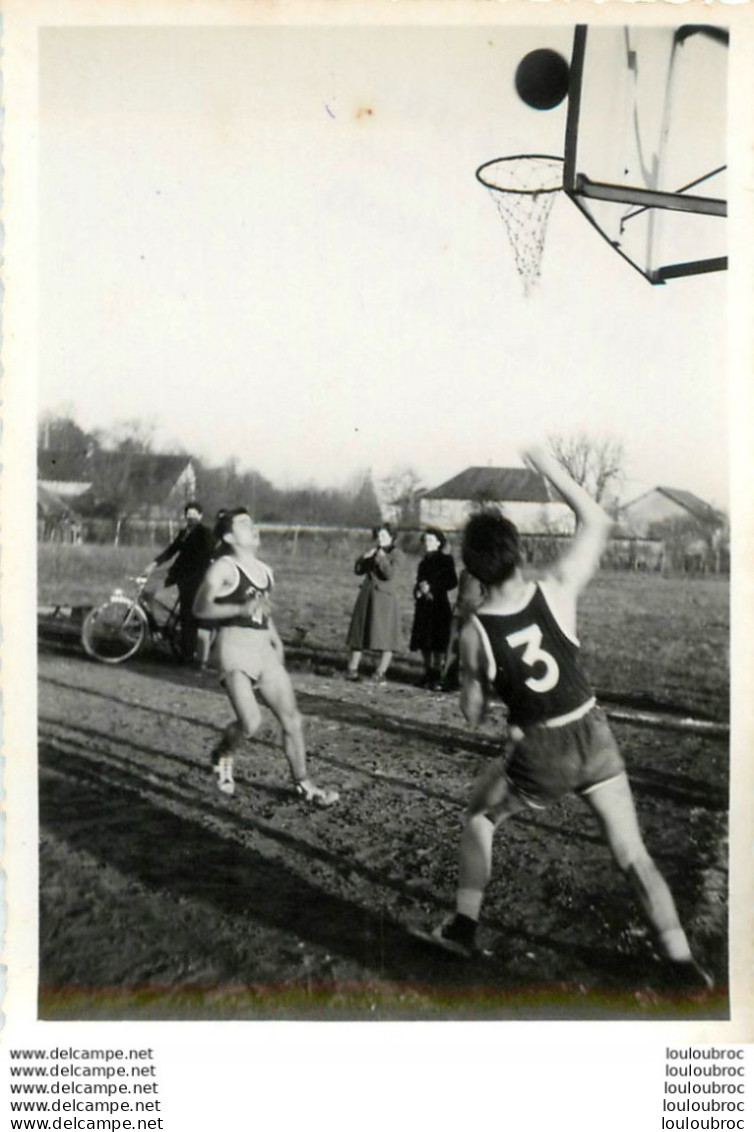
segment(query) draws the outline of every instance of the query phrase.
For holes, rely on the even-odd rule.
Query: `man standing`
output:
[[[201,667],[206,666],[211,640],[210,631],[199,626],[192,610],[194,599],[210,562],[214,546],[214,539],[210,529],[202,523],[202,508],[197,501],[189,501],[184,508],[185,524],[176,537],[146,568],[147,576],[159,566],[174,559],[165,579],[165,586],[177,586],[180,604],[181,642],[182,662],[191,665],[196,659]]]

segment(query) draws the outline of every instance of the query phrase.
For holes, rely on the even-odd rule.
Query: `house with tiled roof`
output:
[[[196,473],[192,460],[185,455],[168,455],[123,451],[109,451],[91,448],[84,452],[58,451],[42,448],[37,452],[37,472],[38,494],[48,509],[56,499],[80,513],[102,513],[122,511],[123,500],[129,499],[129,515],[151,520],[173,516],[196,493]]]
[[[195,468],[190,458],[184,455],[165,455],[154,453],[119,453],[99,452],[98,457],[98,466],[95,478],[94,490],[100,500],[105,501],[108,484],[116,483],[119,477],[127,486],[127,494],[136,504],[131,512],[133,516],[154,520],[169,518],[182,509],[186,502],[195,497],[197,480]]]
[[[463,526],[472,512],[485,503],[498,505],[506,517],[515,522],[522,534],[535,534],[544,532],[570,534],[574,531],[574,514],[544,476],[528,468],[505,468],[485,466],[473,466],[421,495],[419,521],[423,525],[434,525],[446,530],[456,530]]]
[[[74,500],[80,499],[92,490],[94,473],[91,451],[57,451],[44,448],[37,451],[37,483],[48,502],[51,496],[73,505]]]
[[[633,538],[651,537],[663,540],[667,561],[672,569],[693,573],[712,571],[725,573],[729,568],[729,527],[726,515],[692,493],[684,490],[659,485],[625,505],[620,512],[621,524]]]
[[[713,528],[724,526],[725,516],[711,505],[689,491],[663,486],[657,486],[626,504],[620,510],[620,521],[636,535],[646,535],[654,525],[674,520],[690,520],[705,527]]]

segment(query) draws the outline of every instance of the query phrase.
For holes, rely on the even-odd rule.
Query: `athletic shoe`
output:
[[[217,785],[219,790],[226,795],[233,795],[235,790],[235,785],[233,775],[233,758],[229,755],[221,755],[214,760],[213,770],[217,777]]]
[[[361,678],[358,672],[346,671],[345,675],[345,679],[350,682],[360,682]]]
[[[321,808],[326,808],[335,804],[339,799],[339,792],[331,788],[323,788],[307,782],[300,782],[295,785],[295,790],[298,796],[308,803]]]
[[[481,948],[476,943],[474,922],[469,920],[465,917],[459,922],[458,915],[447,917],[441,924],[431,929],[410,928],[410,934],[443,950],[461,958],[468,959],[483,957],[488,958],[492,953]]]
[[[667,984],[669,988],[681,990],[712,990],[714,986],[714,980],[711,974],[704,970],[694,959],[680,961],[666,960],[663,966],[667,977]]]
[[[386,676],[375,673],[371,678],[371,683],[378,687],[387,687],[387,681]]]

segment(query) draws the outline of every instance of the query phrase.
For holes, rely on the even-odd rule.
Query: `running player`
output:
[[[712,978],[694,961],[669,888],[644,846],[624,765],[608,725],[581,666],[576,625],[576,598],[598,568],[610,526],[610,518],[550,455],[538,449],[527,453],[527,462],[547,477],[577,514],[577,534],[551,574],[538,583],[524,579],[517,527],[498,512],[482,512],[471,517],[464,532],[462,555],[465,566],[485,587],[485,600],[461,628],[461,707],[468,722],[475,726],[485,715],[489,689],[494,687],[509,708],[509,741],[505,756],[481,774],[474,787],[460,846],[460,862],[455,915],[431,932],[435,943],[468,958],[476,949],[476,932],[484,895],[491,873],[493,833],[503,821],[525,808],[540,809],[568,793],[577,793],[593,811],[616,863],[636,893],[665,964],[669,984],[682,988],[711,988]]]
[[[315,786],[308,774],[302,721],[289,675],[285,667],[283,646],[271,616],[270,595],[274,582],[272,571],[257,558],[259,532],[247,508],[219,512],[213,533],[223,550],[209,568],[194,601],[194,614],[203,621],[218,623],[218,630],[214,650],[222,681],[236,715],[213,752],[213,765],[219,789],[228,796],[234,794],[233,760],[245,741],[253,737],[261,724],[261,712],[254,693],[259,695],[276,717],[282,728],[284,750],[297,793],[307,801],[320,806],[330,806],[338,800],[338,791]]]

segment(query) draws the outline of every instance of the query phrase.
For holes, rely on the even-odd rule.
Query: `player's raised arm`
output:
[[[523,453],[525,461],[549,480],[576,514],[577,524],[576,534],[569,549],[559,561],[555,572],[560,581],[578,590],[587,583],[598,569],[601,556],[605,548],[612,521],[600,505],[577,483],[549,452],[539,447],[532,447]]]

